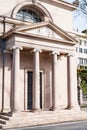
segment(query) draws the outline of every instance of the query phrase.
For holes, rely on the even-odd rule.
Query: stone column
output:
[[[13,96],[14,94],[14,104],[13,111],[20,111],[20,49],[23,49],[21,47],[17,47],[16,45],[12,47],[13,51],[13,82],[14,92]]]
[[[34,63],[33,70],[33,110],[38,110],[36,111],[40,110],[40,70],[39,57],[40,50],[36,49],[34,49],[33,52],[34,53],[33,56]]]
[[[11,56],[10,51],[6,50],[3,50],[2,57],[2,75],[0,76],[3,80],[2,81],[2,112],[10,112],[11,111],[10,104],[10,94],[7,93],[10,93],[11,81],[11,73],[10,69],[9,70],[7,66],[9,66],[9,68],[11,68]]]
[[[57,64],[57,56],[60,54],[57,52],[52,52],[52,82],[53,94],[52,92],[53,98],[53,110],[58,110],[59,109],[58,102],[58,83],[57,85],[58,80],[57,67],[58,67]]]
[[[3,105],[2,100],[2,85],[3,75],[2,71],[3,73],[3,64],[2,66],[3,62],[2,59],[1,48],[0,50],[0,110],[1,112],[3,108],[1,107],[3,107],[2,103]]]
[[[76,60],[75,55],[69,54],[67,58],[68,58],[68,63],[67,61],[68,65],[67,67],[68,71],[68,107],[71,109],[80,109],[78,103],[78,99],[77,95],[78,97],[77,88],[77,71]]]

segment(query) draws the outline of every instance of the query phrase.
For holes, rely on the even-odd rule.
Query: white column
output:
[[[39,54],[40,50],[35,49],[33,50],[34,56],[33,54],[34,58],[33,56],[34,60],[33,73],[33,110],[40,110],[40,72],[39,74],[40,70],[39,58]]]
[[[75,55],[70,55],[69,53],[68,58],[68,68],[67,66],[68,72],[68,105],[70,108],[71,109],[75,108],[76,109],[80,109],[78,103],[78,99],[77,95],[78,97],[77,88],[77,73],[76,60]]]
[[[22,49],[22,48],[14,46],[13,46],[12,50],[13,48],[13,80],[14,94],[14,106],[13,111],[20,111],[20,49]]]
[[[58,80],[57,67],[58,67],[57,64],[57,56],[60,54],[57,52],[52,52],[52,82],[53,94],[52,92],[53,98],[53,110],[58,110],[59,109],[58,102],[58,83],[57,85]]]

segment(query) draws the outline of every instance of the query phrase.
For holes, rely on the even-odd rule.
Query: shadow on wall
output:
[[[9,79],[9,75],[11,73],[11,69],[12,67],[11,62],[8,62],[11,60],[8,59],[9,55],[9,52],[8,54],[6,50],[5,47],[6,49],[6,44],[5,39],[3,40],[4,39],[0,39],[0,51],[1,55],[0,64],[1,78],[0,76],[1,80],[0,78],[1,82],[1,87],[0,85],[1,89],[0,87],[1,91],[1,100],[0,98],[1,102],[0,100],[1,104],[0,105],[1,109],[1,113],[2,111],[3,113],[5,106],[6,108],[5,103],[7,104],[11,104],[9,105],[12,106],[12,101],[13,103],[12,97],[9,101],[9,98],[13,96],[11,96],[12,92],[12,87],[11,89],[12,84],[13,83],[9,82],[12,81],[11,78],[10,78],[10,80]],[[13,77],[11,75],[10,77],[11,77]],[[7,73],[8,71],[9,73]]]

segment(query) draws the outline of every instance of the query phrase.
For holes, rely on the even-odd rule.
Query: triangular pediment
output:
[[[22,27],[16,30],[18,32],[27,34],[31,34],[37,36],[41,36],[43,38],[47,38],[45,39],[49,38],[51,39],[62,40],[60,41],[64,40],[62,41],[66,40],[64,41],[76,42],[76,41],[72,36],[68,34],[60,28],[52,23],[48,22],[43,22],[39,23],[31,24],[30,25]]]
[[[41,27],[34,29],[25,31],[27,32],[25,33],[29,33],[37,35],[44,37],[51,38],[64,39],[53,30],[49,27],[47,26],[43,26],[45,27]]]

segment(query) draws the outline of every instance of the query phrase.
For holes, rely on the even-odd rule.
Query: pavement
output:
[[[69,130],[74,130],[73,128],[75,127],[72,125],[73,126],[69,128],[69,126],[67,129],[66,125],[64,125],[64,123],[59,123],[62,122],[67,122],[74,121],[85,120],[85,122],[84,123],[82,122],[81,121],[82,127],[83,125],[83,123],[85,127],[86,125],[86,129],[83,127],[83,129],[81,129],[82,130],[87,130],[87,109],[85,106],[84,108],[80,108],[82,112],[78,111],[70,111],[62,110],[62,113],[53,112],[52,110],[52,112],[48,111],[44,111],[38,114],[39,113],[19,113],[18,115],[14,114],[12,118],[9,121],[7,125],[7,126],[4,127],[4,129],[7,128],[12,128],[12,126],[17,127],[15,128],[20,127],[22,127],[21,129],[17,128],[19,129],[7,129],[10,130],[67,130],[71,129]],[[53,123],[57,123],[58,128],[57,126],[57,128],[53,126],[56,126],[54,125],[43,127],[41,126],[45,124],[50,124]],[[79,126],[80,126],[80,123],[77,123],[78,124],[79,124],[78,127],[78,128],[75,128],[75,130],[79,130],[80,130],[80,129]],[[38,127],[24,127],[25,126],[33,126],[31,125],[35,126],[34,125]],[[60,127],[60,124],[63,124],[64,126]],[[17,116],[19,117],[21,118],[17,118]],[[74,124],[72,122],[70,123]],[[69,123],[66,124],[69,125]],[[40,125],[40,127],[37,126]],[[21,119],[21,123],[20,121]],[[26,125],[25,124],[26,122]]]
[[[87,130],[87,121],[77,121],[79,122],[74,122],[62,123],[51,125],[41,126],[29,127],[14,129],[8,129],[11,130]]]

